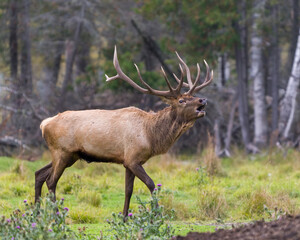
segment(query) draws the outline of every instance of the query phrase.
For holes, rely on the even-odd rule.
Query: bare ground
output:
[[[178,236],[174,239],[179,240],[241,240],[300,240],[300,215],[296,216],[285,216],[278,220],[270,222],[258,221],[252,224],[249,224],[241,227],[235,228],[228,230],[220,229],[213,233],[204,233],[190,232],[186,237]]]

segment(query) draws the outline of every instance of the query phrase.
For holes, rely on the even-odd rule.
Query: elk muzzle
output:
[[[205,116],[206,112],[205,113],[204,109],[207,104],[207,99],[203,98],[200,98],[199,100],[199,104],[200,103],[196,109],[197,117],[199,118]]]

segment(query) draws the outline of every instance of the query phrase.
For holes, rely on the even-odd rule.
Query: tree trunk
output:
[[[72,76],[73,68],[74,63],[77,51],[77,47],[79,42],[79,38],[82,26],[82,24],[84,16],[85,9],[85,5],[83,2],[81,6],[80,19],[76,28],[73,41],[68,43],[66,54],[66,67],[65,76],[62,87],[61,92],[60,99],[58,103],[58,110],[62,111],[64,108],[65,99],[67,88],[70,85]]]
[[[222,147],[220,132],[220,125],[218,117],[216,120],[215,118],[214,127],[214,138],[215,152],[216,156],[218,156],[219,157],[221,153],[221,147]]]
[[[298,36],[298,30],[300,26],[299,23],[299,0],[292,0],[292,15],[291,13],[292,19],[291,40],[291,43],[289,48],[288,61],[286,67],[287,65],[287,71],[285,75],[287,77],[289,76],[292,70],[293,60],[294,62],[294,57],[296,49]]]
[[[217,85],[220,90],[224,85],[225,87],[226,77],[226,72],[225,74],[226,68],[226,54],[222,53],[221,53],[218,58],[218,68]]]
[[[241,18],[239,22],[235,22],[235,29],[239,38],[239,42],[235,46],[235,52],[236,64],[238,79],[238,99],[239,103],[238,107],[239,111],[239,118],[241,126],[243,142],[246,149],[250,142],[248,109],[247,88],[248,77],[247,74],[247,36],[246,13],[246,2],[247,1],[243,0],[238,3],[238,8],[241,13]]]
[[[21,19],[21,30],[20,34],[21,52],[21,71],[20,80],[21,82],[20,87],[27,93],[25,94],[31,95],[32,91],[32,75],[31,54],[31,43],[30,34],[29,11],[30,1],[28,0],[23,0],[22,2]]]
[[[55,110],[57,103],[56,85],[58,80],[59,73],[61,64],[63,49],[64,49],[62,44],[58,44],[51,49],[47,52],[44,58],[45,66],[43,70],[43,75],[42,79],[44,80],[38,82],[38,86],[39,96],[41,100],[43,106],[44,106],[51,112],[55,112]]]
[[[252,3],[254,4],[253,11],[253,19],[251,37],[251,52],[250,56],[251,62],[250,71],[250,75],[253,80],[253,85],[254,89],[253,93],[254,107],[254,143],[259,146],[265,146],[267,142],[267,117],[266,113],[265,92],[264,74],[263,73],[262,46],[263,42],[261,34],[259,30],[259,22],[261,19],[261,13],[264,8],[265,1],[257,0]]]
[[[279,55],[278,36],[278,4],[277,4],[273,6],[272,11],[272,48],[271,46],[272,54],[271,52],[272,59],[271,74],[272,84],[271,82],[272,90],[272,132],[276,131],[278,128],[278,102],[279,102],[278,98],[278,93],[279,71],[279,63],[280,59]]]
[[[232,131],[234,122],[234,120],[236,109],[238,105],[238,95],[237,93],[232,102],[232,107],[230,113],[228,122],[227,126],[227,130],[225,142],[225,151],[230,152],[230,147],[232,135]]]
[[[286,91],[284,98],[281,103],[280,110],[279,126],[279,130],[280,136],[282,140],[286,140],[290,136],[292,125],[294,118],[296,107],[296,98],[297,96],[300,79],[300,30],[299,28],[298,40],[294,59],[293,64],[291,75],[290,75]]]
[[[53,59],[53,63],[51,67],[52,72],[50,80],[52,85],[52,86],[56,86],[58,79],[60,68],[62,58],[63,48],[63,47],[60,43],[59,45],[55,47]]]
[[[10,29],[9,34],[9,39],[10,59],[10,73],[13,83],[13,84],[17,84],[18,64],[18,41],[17,37],[18,25],[18,0],[11,0],[9,7],[10,12],[10,16],[9,29]]]

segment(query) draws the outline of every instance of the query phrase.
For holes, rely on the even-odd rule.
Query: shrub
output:
[[[201,167],[201,166],[198,168],[196,168],[197,174],[198,172],[197,177],[197,182],[198,186],[200,186],[205,185],[209,183],[209,178],[206,170],[205,167]]]
[[[253,218],[259,218],[262,216],[269,218],[270,217],[275,218],[274,216],[279,214],[281,215],[286,214],[295,214],[296,205],[291,199],[288,194],[288,193],[283,191],[278,193],[276,197],[273,197],[267,190],[263,189],[258,189],[251,194],[250,197],[245,200],[244,213],[245,216]]]
[[[13,184],[11,188],[11,192],[12,192],[14,196],[18,197],[23,196],[29,192],[30,190],[30,188],[22,183],[17,183]]]
[[[199,213],[199,217],[201,220],[206,219],[221,219],[225,217],[226,207],[227,209],[227,204],[224,192],[223,193],[222,189],[216,186],[207,185],[204,187],[199,192],[198,201]]]
[[[208,142],[207,146],[205,150],[204,159],[204,164],[206,168],[206,170],[209,175],[209,176],[213,176],[221,172],[221,164],[220,160],[216,155],[215,150],[214,141],[213,137],[209,134],[208,135]]]
[[[158,205],[159,199],[160,189],[160,185],[153,193],[150,201],[144,202],[137,196],[137,200],[139,204],[139,208],[137,213],[131,212],[128,215],[127,221],[124,222],[124,219],[122,213],[117,214],[113,213],[113,220],[107,220],[111,227],[114,232],[114,236],[118,239],[152,239],[150,240],[158,239],[156,240],[170,239],[174,235],[174,231],[171,225],[165,222],[173,219],[173,214],[169,215],[165,214],[163,206]]]
[[[180,201],[174,199],[174,193],[169,191],[164,191],[162,192],[161,193],[161,197],[160,201],[161,203],[164,207],[164,212],[169,215],[173,215],[174,216],[174,220],[181,219],[179,220],[188,219],[190,216],[190,210],[187,203]],[[175,209],[176,213],[174,211]]]
[[[253,218],[254,217],[258,216],[262,216],[265,212],[265,210],[269,207],[269,203],[271,199],[271,197],[269,193],[263,189],[258,189],[251,194],[249,198],[245,199],[245,201],[244,212],[245,216]]]
[[[16,239],[20,240],[51,239],[92,239],[92,236],[87,236],[82,233],[77,234],[69,228],[66,224],[66,217],[68,213],[69,209],[63,206],[64,200],[60,200],[54,202],[51,200],[53,196],[48,195],[47,197],[41,200],[41,202],[34,205],[28,204],[27,200],[24,200],[25,208],[24,212],[18,209],[13,212],[7,220],[4,215],[0,221],[0,236],[3,240],[7,239],[12,240]]]
[[[73,222],[79,224],[90,224],[95,223],[98,221],[96,217],[96,213],[95,209],[90,209],[85,206],[83,207],[82,207],[73,212],[70,213],[70,216]]]
[[[66,175],[66,176],[62,178],[62,181],[59,187],[61,189],[62,189],[63,194],[76,194],[82,189],[82,185],[81,176],[77,174],[74,174],[70,175]]]
[[[14,173],[15,173],[20,176],[23,177],[25,176],[27,171],[25,167],[24,166],[23,161],[19,161],[11,168],[11,172]]]
[[[102,199],[101,194],[95,191],[81,191],[78,195],[80,201],[82,202],[82,201],[87,203],[95,207],[99,207],[101,205]]]

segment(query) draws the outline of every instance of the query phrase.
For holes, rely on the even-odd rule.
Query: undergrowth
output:
[[[27,200],[24,200],[24,206],[21,210],[19,209],[14,210],[8,218],[2,217],[0,221],[0,237],[4,240],[20,240],[59,239],[97,239],[96,237],[88,236],[81,232],[76,233],[70,229],[66,223],[66,219],[69,209],[64,206],[64,199],[57,201],[52,201],[53,195],[49,195],[35,205],[29,204]]]
[[[134,239],[167,240],[174,236],[174,230],[171,224],[169,223],[172,219],[174,214],[174,210],[167,214],[165,213],[163,205],[159,205],[161,186],[159,185],[157,189],[154,190],[152,197],[149,201],[143,201],[137,196],[137,201],[139,205],[137,212],[129,212],[127,219],[124,222],[124,218],[121,212],[118,214],[113,213],[113,218],[106,221],[110,224],[116,239],[129,240]]]
[[[295,150],[288,150],[284,155],[277,151],[248,156],[237,150],[232,154],[236,157],[224,159],[214,159],[210,153],[199,155],[174,157],[169,154],[151,159],[145,165],[145,169],[154,182],[160,181],[165,187],[161,192],[161,203],[165,209],[166,213],[170,213],[173,208],[176,213],[173,220],[189,222],[231,222],[236,221],[240,222],[264,219],[274,219],[277,215],[290,214],[298,214],[300,210],[300,153]],[[64,198],[70,210],[66,220],[68,224],[89,224],[104,223],[110,217],[112,212],[121,212],[124,202],[124,168],[120,165],[104,163],[92,163],[78,162],[72,167],[67,169],[58,183],[57,192],[57,199]],[[23,199],[34,200],[34,172],[50,162],[46,153],[43,160],[32,162],[23,161],[10,158],[0,157],[0,216],[3,215],[7,218],[14,209],[21,208]],[[148,188],[136,177],[133,195],[139,196],[143,201],[150,196]],[[139,202],[133,196],[130,208],[135,212],[139,209]],[[218,171],[211,171],[207,162],[217,160]],[[48,192],[45,184],[43,190],[43,197]]]

